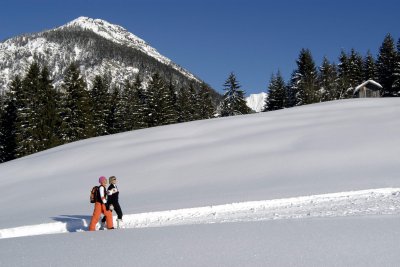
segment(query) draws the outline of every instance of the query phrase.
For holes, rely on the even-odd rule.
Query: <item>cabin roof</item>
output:
[[[383,88],[382,85],[381,85],[377,82],[371,79],[368,80],[359,85],[355,88],[354,93],[358,92],[362,87],[366,86],[368,87],[369,88],[374,87],[378,89],[378,88],[381,89]],[[366,85],[371,85],[373,86],[369,87]]]

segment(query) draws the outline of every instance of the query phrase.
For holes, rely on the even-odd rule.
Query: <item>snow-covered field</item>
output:
[[[63,146],[0,165],[0,177],[3,188],[0,201],[4,213],[0,217],[0,266],[260,266],[397,266],[399,261],[400,215],[400,98],[386,99],[356,99],[323,103],[267,113],[201,121],[155,128],[86,140]],[[86,232],[93,208],[89,201],[89,191],[100,175],[117,176],[120,190],[120,201],[124,214],[124,229],[108,231]]]

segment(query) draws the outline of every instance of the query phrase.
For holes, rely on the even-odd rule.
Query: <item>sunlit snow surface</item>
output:
[[[0,219],[0,266],[92,266],[105,265],[100,253],[110,254],[118,266],[396,266],[400,259],[398,241],[400,237],[399,223],[400,153],[400,98],[386,99],[357,99],[330,102],[253,115],[201,121],[155,128],[85,140],[56,148],[0,165],[0,178],[2,182],[0,205],[5,210]],[[89,191],[100,175],[117,176],[120,190],[120,201],[124,214],[124,229],[91,233],[86,231],[93,207],[89,202]]]

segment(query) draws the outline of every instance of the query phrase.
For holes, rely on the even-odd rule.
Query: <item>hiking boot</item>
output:
[[[117,219],[117,229],[120,229],[121,228],[123,223],[122,219]]]

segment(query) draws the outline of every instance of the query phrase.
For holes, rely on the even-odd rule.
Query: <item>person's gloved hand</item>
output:
[[[111,203],[109,206],[109,210],[113,211],[114,209],[114,207]]]

